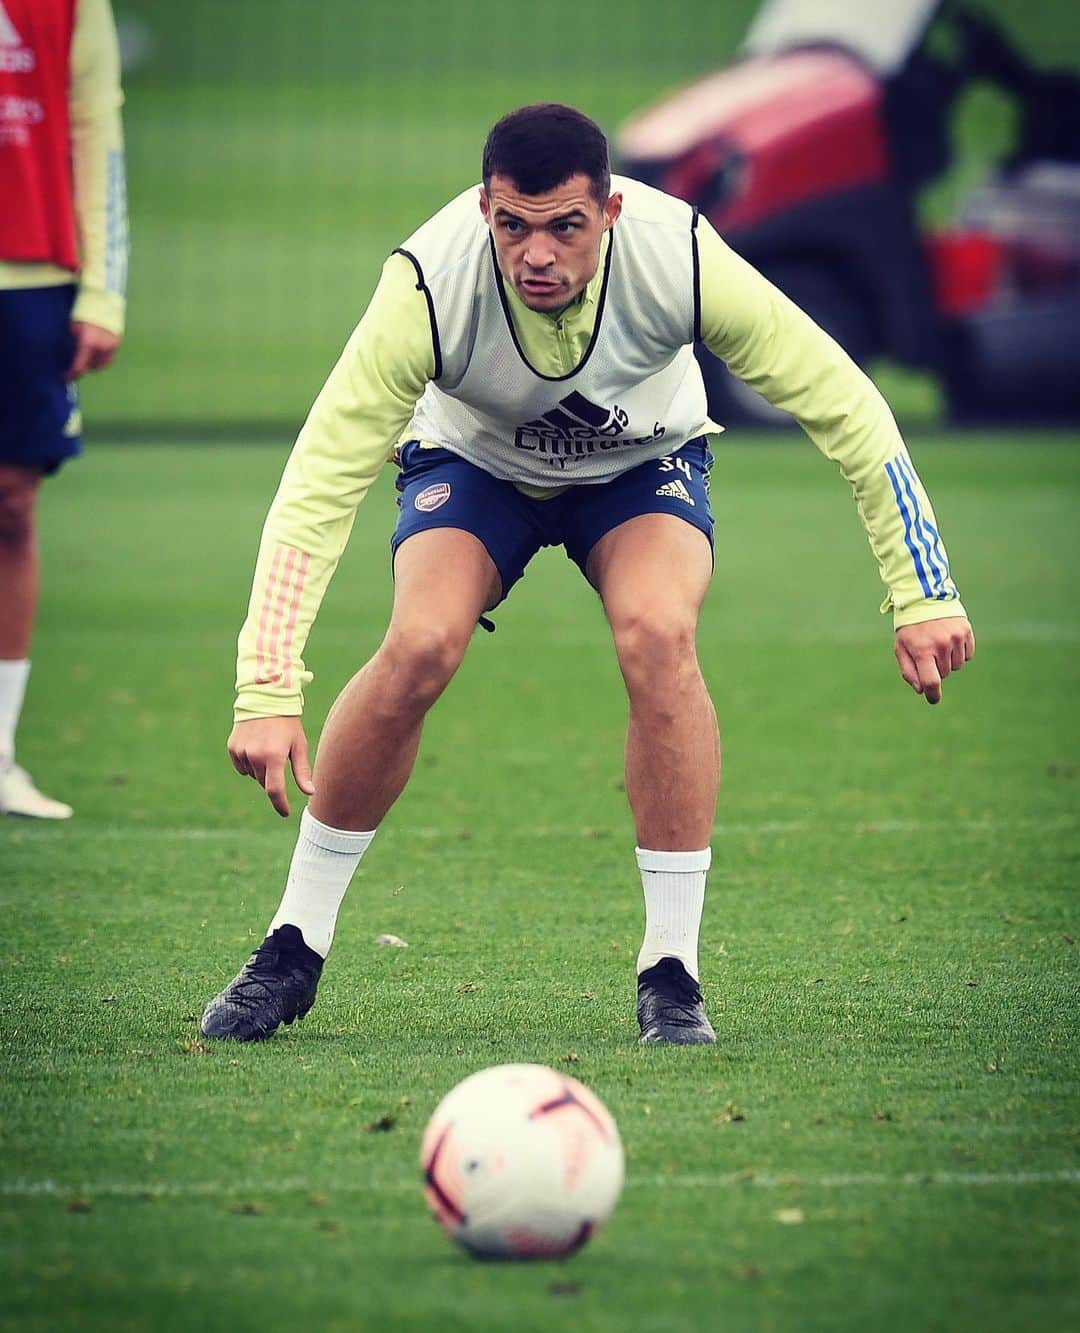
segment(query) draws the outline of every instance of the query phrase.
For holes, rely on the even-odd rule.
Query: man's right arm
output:
[[[247,616],[238,641],[236,720],[300,715],[303,704],[303,686],[312,678],[302,662],[306,638],[332,574],[345,547],[357,508],[407,425],[416,402],[435,371],[431,329],[425,298],[416,288],[415,273],[405,256],[391,255],[370,304],[319,395],[297,439],[264,525]]]

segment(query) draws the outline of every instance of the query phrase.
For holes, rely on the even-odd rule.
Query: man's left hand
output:
[[[942,698],[942,682],[952,671],[957,671],[975,655],[975,640],[971,625],[965,617],[949,617],[905,626],[896,631],[894,651],[902,675],[915,692],[923,695],[929,704],[937,704]]]
[[[81,321],[72,321],[70,328],[76,344],[73,359],[65,375],[67,381],[75,380],[89,370],[95,371],[105,368],[113,359],[121,341],[120,336],[99,326]]]

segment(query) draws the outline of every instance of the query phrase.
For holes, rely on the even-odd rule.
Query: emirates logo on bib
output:
[[[414,498],[414,508],[422,512],[430,512],[440,507],[450,498],[451,492],[450,482],[440,482],[428,486]]]

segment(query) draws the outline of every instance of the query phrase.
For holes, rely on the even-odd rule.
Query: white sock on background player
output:
[[[320,822],[305,808],[301,816],[299,833],[281,903],[268,929],[268,934],[285,923],[301,929],[306,945],[325,958],[332,943],[338,911],[359,861],[375,836],[375,831],[361,832],[334,829]]]
[[[638,975],[665,956],[680,960],[694,980],[698,980],[698,938],[704,903],[706,875],[711,863],[711,848],[686,852],[653,851],[639,847],[635,849],[645,897],[646,921],[644,938],[637,960]]]
[[[14,763],[15,749],[15,738],[30,669],[30,660],[0,660],[0,772],[9,767]]]

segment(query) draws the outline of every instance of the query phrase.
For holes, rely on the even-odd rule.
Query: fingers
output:
[[[929,704],[937,704],[941,698],[941,683],[943,676],[949,674],[948,665],[943,673],[939,670],[939,664],[933,653],[922,653],[916,658],[902,641],[898,641],[895,648],[895,653],[902,676],[915,692],[924,696]]]
[[[894,651],[901,673],[908,684],[931,704],[940,702],[942,695],[942,683],[953,671],[958,671],[974,656],[975,646],[974,633],[965,617],[948,617],[936,621],[915,623],[897,630]]]
[[[314,788],[307,741],[302,733],[295,743],[290,753],[290,760],[293,776],[297,786],[304,794],[310,796],[314,794]]]
[[[104,369],[114,359],[120,340],[118,336],[100,327],[80,321],[74,321],[70,327],[75,340],[75,350],[71,364],[65,374],[65,380],[70,381],[78,378],[88,371]]]
[[[265,761],[245,755],[238,764],[234,759],[234,766],[242,775],[250,777],[263,787],[274,809],[283,817],[288,817],[289,809],[286,789],[284,760],[271,758]]]
[[[944,660],[944,670],[941,670],[941,664],[932,653],[921,653],[916,658],[902,641],[897,640],[896,649],[896,662],[900,669],[900,673],[917,694],[921,694],[929,704],[941,704],[941,682],[949,672],[948,660]]]
[[[916,693],[922,693],[922,687],[917,666],[914,659],[906,646],[901,640],[897,640],[895,647],[895,655],[903,678]]]
[[[76,344],[73,359],[64,377],[69,382],[82,376],[89,369],[92,351],[90,342],[81,329],[76,335]]]
[[[274,809],[283,817],[288,817],[290,812],[286,789],[284,760],[274,759],[268,763],[262,777],[261,782]]]
[[[942,696],[941,677],[949,675],[947,667],[943,673],[939,668],[939,663],[931,653],[917,658],[916,663],[921,692],[929,704],[934,705],[940,702]]]
[[[263,787],[274,810],[284,818],[290,814],[286,777],[288,760],[298,786],[307,795],[314,794],[307,741],[297,717],[256,719],[236,722],[227,744],[230,760],[237,773],[251,778]]]
[[[94,372],[105,368],[113,361],[117,347],[96,345],[91,347],[89,356],[88,369]]]

